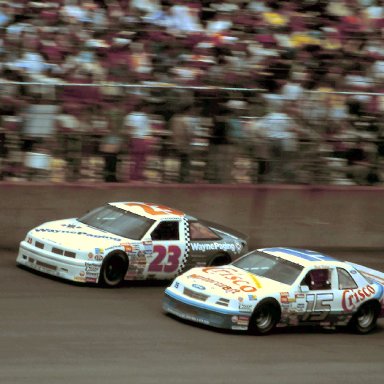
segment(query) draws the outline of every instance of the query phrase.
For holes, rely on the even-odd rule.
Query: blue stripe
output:
[[[202,303],[195,303],[197,302],[191,300],[172,291],[167,288],[165,292],[168,295],[174,299],[182,302],[189,305],[199,308],[209,310],[211,311],[229,315],[243,315],[245,314],[238,311],[215,307],[208,304]]]
[[[309,261],[324,261],[322,260],[331,261],[337,261],[337,260],[327,255],[324,255],[319,253],[315,251],[307,250],[292,249],[290,248],[277,247],[275,248],[264,248],[263,250],[267,252],[270,251],[272,252],[275,251],[283,252],[293,256],[296,256]]]

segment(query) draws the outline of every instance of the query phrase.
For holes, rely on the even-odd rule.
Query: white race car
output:
[[[47,222],[29,231],[25,239],[21,242],[16,262],[20,266],[24,266],[48,274],[74,281],[88,283],[100,283],[107,286],[118,286],[123,280],[144,279],[171,279],[181,272],[195,266],[227,264],[247,252],[247,243],[244,236],[233,230],[200,220],[174,209],[164,206],[139,202],[116,202],[107,204],[88,213],[84,217]]]
[[[369,333],[376,325],[377,319],[384,316],[384,273],[352,263],[339,261],[326,255],[313,251],[277,247],[253,250],[227,266],[194,268],[177,277],[166,290],[163,305],[165,312],[181,318],[210,326],[235,330],[246,330],[256,334],[267,334],[276,326],[315,325],[331,328],[338,326],[347,326],[359,333]]]

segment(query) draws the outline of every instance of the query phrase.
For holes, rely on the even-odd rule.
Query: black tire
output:
[[[115,253],[107,256],[104,260],[101,268],[100,277],[100,282],[102,286],[109,287],[116,287],[120,285],[123,281],[128,268],[128,263],[127,256],[122,253]]]
[[[363,304],[353,316],[349,323],[349,327],[351,331],[361,334],[365,334],[370,332],[376,328],[378,316],[379,316],[380,308],[379,304],[374,302],[369,302],[364,304]]]
[[[217,255],[213,255],[209,260],[208,259],[207,266],[220,266],[229,264],[231,261],[231,259],[229,255],[227,254],[215,254]]]
[[[271,301],[267,301],[259,304],[255,309],[251,317],[249,325],[249,331],[251,334],[262,335],[266,335],[272,332],[279,320],[280,316],[280,311],[278,307],[278,304]]]

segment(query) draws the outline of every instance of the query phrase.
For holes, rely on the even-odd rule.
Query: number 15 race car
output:
[[[163,305],[165,312],[181,318],[210,326],[227,329],[248,331],[255,334],[268,334],[277,326],[318,325],[332,329],[338,326],[349,326],[352,331],[359,333],[367,333],[374,329],[378,318],[384,316],[384,273],[349,262],[342,262],[314,251],[283,248],[266,248],[252,251],[227,266],[194,268],[177,277],[166,290]]]
[[[19,266],[24,266],[47,274],[74,281],[88,283],[99,283],[106,286],[118,286],[123,280],[144,279],[172,279],[181,272],[195,266],[211,266],[229,263],[247,251],[247,243],[244,236],[232,230],[200,220],[168,207],[140,202],[118,202],[108,204],[94,210],[82,217],[55,221],[45,223],[29,231],[24,241],[21,242],[16,262]]]

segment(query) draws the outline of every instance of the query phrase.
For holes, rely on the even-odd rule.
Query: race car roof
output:
[[[278,256],[291,261],[304,267],[312,265],[339,265],[343,263],[343,262],[330,256],[311,250],[280,247],[275,247],[271,248],[263,248],[258,250],[277,256]]]
[[[109,204],[123,210],[134,213],[138,215],[146,217],[154,220],[165,219],[171,219],[169,218],[179,219],[186,215],[182,212],[177,210],[163,205],[141,202],[111,202]]]

